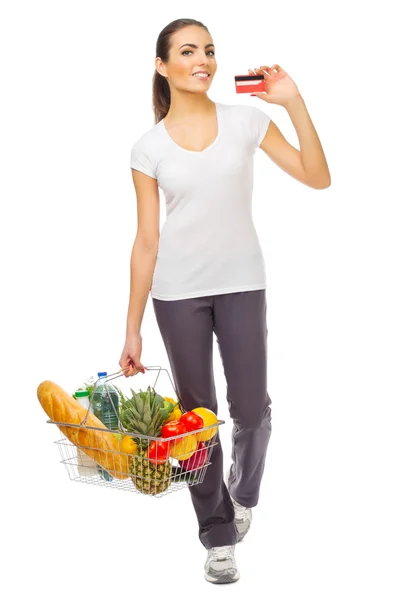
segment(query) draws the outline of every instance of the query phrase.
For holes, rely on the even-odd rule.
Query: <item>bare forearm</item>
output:
[[[157,258],[158,248],[148,249],[136,238],[133,246],[130,264],[130,295],[127,320],[126,336],[140,333],[141,325],[149,293],[151,288],[154,270]]]
[[[304,169],[311,183],[318,188],[327,187],[331,184],[331,178],[326,159],[318,136],[309,114],[302,96],[298,95],[285,106],[291,120],[295,128],[299,141],[301,158]]]

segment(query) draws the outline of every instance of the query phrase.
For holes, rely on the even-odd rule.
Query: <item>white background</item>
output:
[[[215,42],[218,70],[208,94],[213,101],[254,105],[269,113],[289,141],[298,148],[298,137],[284,108],[234,93],[234,75],[264,64],[279,63],[297,83],[324,148],[332,178],[331,188],[319,191],[304,186],[282,172],[261,150],[255,154],[254,220],[267,263],[268,390],[272,400],[273,428],[259,503],[253,510],[253,525],[245,541],[235,547],[241,581],[219,591],[241,598],[250,593],[278,600],[306,597],[316,599],[403,598],[403,361],[404,357],[402,88],[401,29],[393,3],[340,2],[330,6],[320,2],[220,4],[109,2],[79,1],[62,2],[7,2],[1,10],[2,88],[1,133],[2,271],[2,484],[2,543],[6,556],[1,583],[10,599],[33,594],[42,598],[199,598],[221,593],[202,578],[206,551],[199,540],[196,518],[187,489],[159,499],[71,482],[53,441],[60,437],[56,426],[49,424],[35,393],[40,382],[49,378],[71,392],[96,371],[116,372],[124,343],[130,280],[129,261],[136,230],[136,200],[129,163],[131,145],[154,124],[151,91],[157,34],[171,21],[184,16],[206,23]],[[142,326],[144,364],[170,367],[149,297]],[[226,469],[229,465],[231,428],[226,399],[226,383],[215,341],[214,363]],[[132,379],[133,386],[147,386],[144,375]],[[166,213],[163,196],[161,226]]]

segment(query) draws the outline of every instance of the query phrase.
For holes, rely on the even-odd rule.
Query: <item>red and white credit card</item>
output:
[[[235,81],[236,93],[246,93],[265,92],[265,84],[263,75],[235,75]]]

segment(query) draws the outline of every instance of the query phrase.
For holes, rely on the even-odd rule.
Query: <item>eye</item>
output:
[[[182,55],[187,52],[192,52],[189,50],[185,50],[187,51],[183,51],[182,54]],[[214,51],[209,51],[207,52],[211,52],[214,57],[215,52],[214,54]]]

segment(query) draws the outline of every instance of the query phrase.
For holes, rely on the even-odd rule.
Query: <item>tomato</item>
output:
[[[179,421],[185,425],[187,431],[193,431],[198,429],[202,429],[204,426],[204,420],[202,417],[191,410],[183,414]]]
[[[183,423],[179,421],[173,421],[167,422],[163,425],[161,432],[161,436],[164,438],[175,436],[185,433],[187,433],[187,429]],[[174,442],[176,440],[171,440]]]
[[[170,451],[171,443],[163,441],[157,441],[153,440],[150,445],[148,449],[147,456],[150,462],[154,464],[161,464],[165,462],[169,459],[170,455]]]
[[[178,460],[179,464],[185,471],[189,471],[195,469],[199,469],[206,464],[208,458],[208,454],[206,446],[203,442],[198,442],[197,448],[190,458],[183,460]]]

